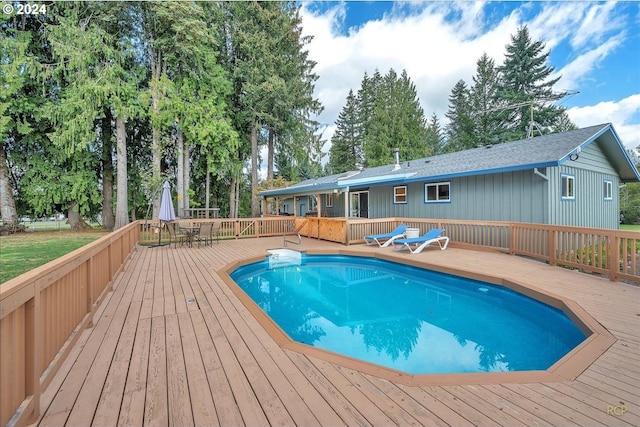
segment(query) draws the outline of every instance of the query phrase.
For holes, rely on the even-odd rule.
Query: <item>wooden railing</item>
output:
[[[296,229],[300,235],[325,240],[346,244],[347,242],[347,221],[343,219],[319,217],[297,217],[295,220]]]
[[[349,237],[348,244],[356,244],[364,242],[364,235],[389,232],[399,224],[403,224],[420,229],[421,234],[434,227],[445,229],[447,234],[455,246],[496,250],[515,255],[525,256],[547,262],[551,265],[556,265],[604,275],[615,281],[625,280],[640,283],[640,233],[631,231],[610,230],[539,224],[486,221],[474,221],[404,218],[368,219],[348,220],[347,234]]]
[[[83,329],[92,325],[93,313],[139,241],[158,242],[158,221],[138,221],[62,257],[0,285],[0,425],[24,425],[34,421],[39,414],[40,394],[52,379]],[[399,218],[349,220],[336,218],[265,217],[236,219],[186,220],[191,223],[211,221],[221,223],[220,238],[229,239],[290,235],[296,230],[305,236],[348,244],[362,243],[365,235],[389,232],[400,223],[416,228],[423,234],[432,227],[444,228],[455,246],[495,250],[545,261],[551,264],[605,275],[614,281],[624,280],[640,283],[640,232],[503,222]]]
[[[0,425],[23,425],[33,422],[38,416],[40,395],[54,376],[83,329],[92,325],[94,311],[110,287],[115,276],[121,271],[139,239],[140,225],[136,222],[109,234],[64,256],[0,285]]]
[[[207,219],[185,219],[179,220],[190,225],[194,225],[211,222],[220,224],[219,239],[228,239],[255,238],[289,235],[292,234],[291,230],[295,222],[295,217],[275,216],[270,217],[258,218]],[[157,243],[159,235],[158,220],[150,220],[140,222],[140,244],[150,244]],[[161,236],[161,241],[168,242],[169,238],[168,232],[164,229]]]

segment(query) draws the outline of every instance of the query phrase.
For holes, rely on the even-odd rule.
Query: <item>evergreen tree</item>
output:
[[[365,146],[373,144],[372,124],[374,123],[375,111],[378,100],[378,94],[382,80],[382,76],[377,68],[370,78],[365,71],[361,85],[357,93],[357,99],[359,120],[361,128],[360,132],[358,145],[362,146],[364,159],[363,166],[368,165],[367,156],[364,152]]]
[[[426,123],[423,110],[419,104],[416,88],[404,70],[399,77],[392,68],[383,78],[378,88],[373,116],[369,123],[367,131],[367,139],[364,146],[365,157],[367,166],[374,166],[387,164],[393,162],[393,149],[399,147],[402,159],[412,159],[427,156],[426,137]]]
[[[30,32],[25,31],[24,22],[20,29],[16,20],[11,20],[8,15],[0,16],[0,25],[3,35],[0,39],[0,194],[0,215],[5,224],[13,223],[17,224],[18,217],[14,195],[15,190],[9,166],[9,160],[13,150],[16,146],[15,142],[25,133],[30,133],[31,129],[28,121],[20,124],[19,111],[24,109],[19,106],[29,103],[25,93],[29,78],[27,74],[31,69],[32,61],[28,51],[32,41]]]
[[[443,131],[438,117],[434,111],[427,125],[426,138],[427,154],[428,156],[440,154],[442,150],[443,146]]]
[[[472,117],[474,124],[474,146],[481,146],[499,143],[505,141],[500,141],[501,119],[501,106],[505,102],[501,102],[498,95],[499,74],[492,59],[491,60],[485,52],[477,62],[476,74],[473,78],[473,84],[469,90],[470,108],[469,113]]]
[[[339,115],[336,125],[336,130],[331,140],[330,157],[329,163],[332,173],[339,173],[354,170],[359,165],[363,165],[363,150],[361,132],[362,128],[358,111],[357,100],[352,90],[350,90],[345,105]]]
[[[507,141],[533,136],[534,129],[541,133],[549,133],[560,117],[564,109],[548,103],[557,99],[561,96],[553,93],[553,87],[561,77],[549,78],[555,69],[547,64],[550,52],[544,52],[545,46],[541,41],[532,41],[527,26],[519,27],[516,35],[511,35],[511,43],[506,47],[505,60],[502,66],[498,67],[501,77],[499,96],[510,108],[505,110],[505,130],[502,140]]]
[[[56,128],[51,134],[52,142],[62,148],[61,152],[74,153],[78,151],[86,157],[85,150],[98,143],[95,123],[103,113],[108,121],[113,116],[116,132],[118,179],[115,228],[120,228],[128,223],[128,202],[125,121],[143,111],[138,100],[137,84],[139,74],[133,64],[133,51],[119,34],[126,34],[126,30],[113,22],[122,22],[128,11],[126,6],[109,3],[64,3],[57,6],[58,24],[49,26],[48,33],[54,61],[49,68],[60,89],[45,112]],[[92,195],[99,179],[92,183],[88,181],[81,185],[81,179],[73,185],[81,199],[69,202],[86,215],[88,199],[84,203],[81,192]],[[69,212],[68,217],[73,228],[86,227],[75,212]],[[105,124],[102,129],[109,132],[100,139],[110,147],[110,127]],[[111,110],[105,115],[105,109]]]
[[[466,84],[463,80],[459,80],[454,87],[449,98],[449,108],[445,115],[449,120],[445,128],[446,140],[446,144],[445,151],[450,152],[459,151],[475,147],[477,143],[474,133],[474,124],[470,108],[469,91]]]

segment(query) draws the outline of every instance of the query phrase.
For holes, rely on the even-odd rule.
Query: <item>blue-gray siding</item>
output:
[[[619,202],[619,176],[596,144],[590,144],[580,155],[577,161],[568,161],[558,168],[549,168],[554,171],[550,175],[550,198],[556,202],[551,204],[549,223],[554,224],[601,228],[618,228],[620,207]],[[561,178],[563,174],[575,177],[575,200],[562,200],[561,189]],[[604,181],[612,181],[612,200],[605,200],[604,193]]]
[[[560,166],[541,168],[536,174],[533,169],[453,178],[449,180],[414,182],[402,185],[407,187],[407,203],[394,203],[394,185],[373,185],[364,190],[368,190],[368,218],[403,217],[508,221],[541,223],[601,228],[618,228],[620,207],[619,200],[620,176],[598,144],[593,143],[584,148],[577,158],[567,161]],[[450,202],[431,203],[425,202],[425,183],[449,182],[450,186]],[[326,194],[321,196],[323,216],[344,217],[344,193],[333,194],[333,207],[326,207]],[[561,187],[563,173],[575,178],[575,197],[571,200],[563,199]],[[294,212],[304,215],[309,208],[309,202],[307,196],[301,196]],[[283,204],[289,213],[294,213],[293,199],[287,199]],[[605,182],[611,182],[611,198],[607,200],[604,193]]]

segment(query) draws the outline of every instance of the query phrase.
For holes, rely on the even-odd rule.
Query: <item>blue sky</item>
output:
[[[302,2],[303,34],[315,36],[307,47],[311,59],[317,62],[315,71],[319,76],[316,86],[316,94],[326,109],[317,119],[327,127],[323,136],[329,140],[335,129],[335,121],[345,102],[349,89],[357,90],[366,71],[369,75],[377,69],[384,74],[392,67],[399,72],[405,69],[416,86],[425,115],[429,117],[435,112],[444,124],[450,90],[460,78],[471,84],[477,61],[485,51],[498,64],[502,63],[506,45],[519,26],[527,25],[533,39],[543,41],[550,53],[549,64],[561,78],[555,89],[559,91],[569,90],[580,92],[561,101],[573,122],[581,127],[611,122],[625,145],[631,148],[640,147],[640,2],[541,1],[479,2],[421,2],[350,1],[346,2]]]

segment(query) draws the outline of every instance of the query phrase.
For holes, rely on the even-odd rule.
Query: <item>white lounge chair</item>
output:
[[[437,242],[441,250],[445,250],[447,248],[449,241],[449,237],[441,235],[446,231],[443,229],[432,229],[422,236],[416,238],[400,239],[393,241],[394,249],[395,250],[409,249],[412,254],[420,253],[423,249]],[[412,249],[411,245],[415,245],[415,249]]]
[[[408,226],[404,225],[399,225],[392,231],[388,233],[373,235],[369,235],[364,237],[365,243],[368,245],[378,244],[381,247],[386,247],[396,240],[405,237]]]

